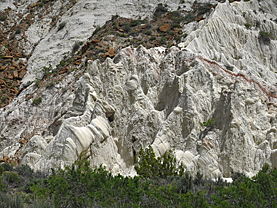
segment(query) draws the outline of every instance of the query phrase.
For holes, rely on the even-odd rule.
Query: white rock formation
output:
[[[195,175],[198,170],[206,177],[215,178],[220,175],[228,177],[235,172],[242,172],[252,176],[257,173],[265,162],[277,168],[277,93],[276,84],[277,54],[277,25],[273,20],[277,19],[276,3],[271,0],[258,1],[254,0],[248,2],[220,3],[205,20],[185,26],[184,31],[192,31],[179,46],[168,49],[162,47],[148,49],[141,47],[134,49],[129,47],[123,49],[112,59],[108,58],[102,65],[98,60],[93,62],[89,61],[86,72],[77,82],[75,71],[52,88],[37,89],[32,85],[27,88],[4,109],[0,109],[1,120],[0,131],[1,144],[0,155],[14,156],[20,147],[18,142],[21,137],[31,139],[23,151],[21,163],[28,164],[38,170],[48,170],[52,167],[63,167],[74,162],[81,153],[91,161],[92,167],[103,163],[111,172],[131,175],[135,174],[133,167],[134,155],[143,147],[152,146],[157,156],[162,155],[170,149],[174,149],[178,161],[183,163],[188,171]],[[57,61],[65,51],[69,51],[70,47],[61,50],[53,45],[61,40],[62,35],[52,30],[37,47],[30,61],[28,74],[25,78],[25,82],[39,76],[37,67],[52,60]],[[79,1],[61,20],[70,22],[64,30],[70,30],[76,16],[84,15],[83,20],[87,19],[86,12],[91,11],[92,7],[102,8],[104,3]],[[127,16],[137,15],[140,7],[144,11],[155,6],[156,1],[145,8],[122,1],[109,5],[129,8]],[[95,27],[90,23],[84,23],[69,33],[75,36],[82,34],[78,39],[85,40]],[[264,43],[259,36],[259,31],[263,31],[273,34],[269,43]],[[42,97],[42,103],[38,106],[32,106],[32,99],[25,99],[33,93],[33,98]],[[98,20],[100,25],[111,17],[104,16]],[[213,120],[215,124],[204,126],[200,124]],[[70,43],[70,34],[64,40],[65,46]],[[253,26],[248,30],[244,24],[248,22]],[[44,138],[32,136],[39,133]],[[45,148],[45,140],[49,142]],[[256,26],[258,20],[261,26]],[[171,5],[178,4],[178,0]],[[51,51],[55,55],[49,55]],[[67,91],[62,90],[66,87]]]

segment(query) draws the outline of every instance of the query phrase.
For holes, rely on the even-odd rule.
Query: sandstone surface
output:
[[[275,1],[271,0],[258,1],[252,0],[248,2],[239,1],[219,3],[209,15],[200,20],[182,26],[183,34],[188,33],[177,47],[166,48],[160,47],[148,49],[142,46],[137,48],[127,47],[122,49],[112,59],[108,57],[102,64],[99,60],[88,61],[86,66],[65,76],[62,80],[49,86],[37,87],[34,82],[25,89],[4,108],[0,109],[1,120],[0,127],[0,157],[20,158],[20,164],[28,164],[36,170],[49,171],[51,167],[63,167],[72,163],[81,155],[89,159],[93,167],[103,164],[114,174],[135,175],[134,158],[141,148],[152,146],[157,156],[161,156],[170,149],[174,149],[177,160],[183,163],[186,169],[194,175],[200,170],[206,178],[214,178],[218,176],[229,177],[235,172],[242,172],[252,177],[260,170],[264,163],[268,163],[272,167],[277,167],[277,76],[277,22],[277,6]],[[23,85],[41,76],[40,68],[49,64],[56,65],[72,48],[71,44],[77,39],[84,41],[90,36],[96,25],[101,25],[124,7],[127,14],[118,14],[127,17],[139,16],[150,17],[159,1],[148,1],[137,3],[130,1],[109,1],[109,5],[102,1],[84,1],[77,3],[61,17],[61,22],[67,22],[64,29],[58,32],[56,27],[45,33],[28,61],[28,71],[23,80]],[[171,9],[176,9],[180,5],[190,9],[191,1],[179,5],[180,1],[166,1]],[[23,137],[28,143],[22,148],[19,142]],[[268,40],[261,34],[269,34]],[[103,9],[114,12],[104,13]],[[40,102],[34,103],[37,98]]]

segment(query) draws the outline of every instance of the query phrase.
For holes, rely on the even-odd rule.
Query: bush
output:
[[[38,97],[40,98],[34,99],[32,104],[37,106],[41,103],[42,99],[42,97]]]
[[[210,119],[206,122],[201,123],[200,125],[203,126],[208,127],[212,127],[215,123],[216,120],[213,118],[211,119]]]
[[[161,45],[166,44],[167,39],[164,37],[163,36],[160,40],[160,43]]]
[[[59,24],[58,31],[62,30],[65,26],[66,24],[66,22],[63,22]]]
[[[145,31],[144,34],[148,35],[152,35],[152,31]]]
[[[3,175],[4,179],[9,183],[19,182],[17,181],[19,180],[18,173],[14,171],[5,171]]]
[[[20,34],[21,30],[20,28],[17,28],[15,32],[15,34]]]
[[[238,181],[238,182],[242,182],[244,179],[245,178],[246,178],[245,174],[237,172],[233,174],[232,173],[231,179],[232,177],[233,182]]]
[[[116,20],[119,16],[120,15],[112,15],[112,20],[111,18],[112,21]]]
[[[130,36],[137,37],[138,36],[138,32],[137,32],[133,30],[132,30],[127,34]],[[125,37],[121,35],[123,34],[120,34],[120,37],[123,37]]]
[[[7,98],[6,96],[3,96],[1,99],[2,102],[6,102]]]
[[[155,7],[154,16],[157,17],[158,17],[164,14],[168,11],[166,7],[161,3],[160,2],[156,8]]]
[[[1,16],[0,19],[0,21],[4,21],[8,18],[5,16]]]
[[[251,27],[251,24],[249,23],[245,23],[245,27],[248,29],[252,28]]]
[[[169,35],[174,36],[175,34],[173,30],[172,32],[171,28],[169,31],[168,29],[166,33]]]
[[[128,33],[130,30],[131,29],[129,24],[127,23],[123,23],[122,28],[124,31]]]
[[[73,53],[79,49],[79,48],[82,44],[82,42],[80,41],[76,41],[78,42],[75,42],[72,49],[72,53]]]
[[[22,197],[21,197],[17,194],[14,196],[10,194],[1,194],[0,197],[0,207],[3,208],[24,208],[24,205]]]
[[[138,20],[131,20],[130,23],[130,27],[134,27],[138,25],[140,25],[140,21]]]
[[[267,32],[263,31],[260,31],[259,33],[258,40],[263,43],[267,45],[269,45],[271,40],[270,37],[270,36]]]
[[[177,190],[176,188],[177,193],[187,193],[187,192],[192,190],[193,183],[193,179],[191,175],[190,175],[186,172],[183,177],[181,177],[177,184]]]
[[[60,169],[55,171],[53,169],[53,173],[47,180],[39,181],[31,187],[38,198],[44,199],[47,197],[53,196],[54,202],[56,207],[112,207],[121,207],[125,204],[126,205],[137,204],[141,200],[139,196],[141,192],[144,192],[146,186],[142,183],[139,182],[139,177],[129,178],[131,177],[124,177],[120,175],[114,176],[101,166],[97,169],[91,169],[88,161],[80,159],[70,167],[66,167],[64,171]]]
[[[199,11],[198,15],[202,15],[210,11],[210,9],[212,5],[208,3],[205,3],[201,5],[198,7],[198,13]]]
[[[171,150],[166,153],[161,157],[155,157],[155,154],[152,148],[153,147],[150,147],[144,150],[141,149],[139,153],[135,158],[135,170],[137,171],[138,175],[142,176],[144,178],[164,178],[168,176],[182,176],[184,173],[184,168],[182,164],[178,166],[176,159],[173,154]]]
[[[114,176],[102,166],[96,169],[91,169],[88,160],[80,159],[72,165],[65,167],[65,170],[54,170],[51,176],[47,177],[42,173],[33,173],[29,166],[19,166],[13,169],[10,165],[0,165],[0,169],[5,170],[4,175],[0,179],[0,207],[6,208],[36,207],[46,208],[53,207],[162,207],[250,207],[276,207],[277,195],[277,168],[270,169],[268,164],[265,164],[262,169],[252,180],[239,172],[232,175],[233,180],[233,184],[227,184],[221,179],[214,181],[202,179],[203,175],[199,173],[193,179],[187,172],[181,176],[177,175],[158,177],[147,179],[140,177],[125,177],[121,175]],[[159,159],[154,157],[151,148],[143,151],[145,155],[140,161],[154,161]],[[174,162],[173,156],[170,153],[165,162],[157,166],[167,170],[171,166],[163,167],[170,161]],[[23,190],[22,187],[22,180],[30,181]],[[147,165],[140,166],[148,169]],[[143,158],[151,158],[145,160]]]
[[[5,162],[6,163],[1,164],[0,167],[3,171],[3,172],[6,171],[12,171],[13,169],[13,165],[10,164]]]

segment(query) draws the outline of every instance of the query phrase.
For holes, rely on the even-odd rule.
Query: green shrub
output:
[[[101,27],[99,26],[97,26],[94,31],[93,34],[94,35],[98,33],[101,29]]]
[[[232,174],[233,184],[227,184],[221,179],[214,181],[203,179],[203,175],[198,172],[194,178],[186,172],[185,174],[170,174],[166,176],[162,173],[162,177],[147,177],[152,179],[147,179],[140,177],[125,177],[121,175],[114,176],[103,167],[92,169],[88,161],[84,159],[80,159],[72,165],[65,167],[65,170],[53,170],[52,175],[46,177],[41,173],[33,173],[29,166],[19,166],[15,168],[10,172],[6,171],[4,176],[0,177],[0,208],[17,207],[26,207],[112,207],[219,207],[276,207],[277,193],[277,168],[271,169],[266,163],[256,176],[251,179],[240,173]],[[166,170],[170,169],[169,161],[174,162],[172,152],[163,163],[153,156],[153,150],[147,148],[144,152],[144,157],[140,156],[141,161],[145,161],[141,167],[149,169],[147,161],[152,161],[153,165],[159,163],[161,164],[152,166]],[[24,189],[15,189],[22,186],[21,181],[26,179],[31,182]],[[6,176],[16,175],[17,171],[20,183],[16,183],[16,177],[11,177],[8,184]],[[13,167],[6,164],[4,169],[9,169]],[[157,173],[156,169],[153,173]]]
[[[4,169],[4,171],[12,171],[13,169],[13,165],[10,164],[6,162],[2,164],[1,165],[0,167],[3,167]]]
[[[40,80],[38,79],[35,80],[35,85],[38,87],[40,83]]]
[[[0,177],[0,193],[2,192],[5,192],[7,190],[7,185],[4,180],[3,177]],[[1,195],[1,194],[0,194]]]
[[[152,31],[145,31],[144,34],[148,35],[152,35]]]
[[[150,29],[152,28],[152,25],[150,24],[146,24],[145,28],[149,30]]]
[[[115,29],[117,28],[117,23],[115,21],[112,23],[113,29]]]
[[[177,18],[182,16],[182,14],[178,11],[174,11],[169,15],[173,18]]]
[[[174,31],[170,30],[169,29],[166,33],[169,35],[174,36],[175,35]]]
[[[193,21],[194,21],[195,17],[191,14],[187,14],[184,18],[185,19],[187,23]]]
[[[17,181],[19,180],[18,173],[14,171],[5,171],[3,174],[4,179],[9,183],[19,182]]]
[[[201,123],[200,125],[203,126],[208,127],[212,127],[215,123],[216,120],[213,118],[211,119],[210,119],[206,122]]]
[[[17,28],[15,32],[15,34],[20,34],[21,30],[20,28]]]
[[[24,165],[20,165],[15,168],[15,170],[18,174],[23,176],[26,177],[32,177],[34,173],[34,172],[30,167],[30,166],[23,164]]]
[[[119,16],[120,15],[112,15],[112,20],[111,18],[112,21],[116,20]]]
[[[0,21],[4,21],[8,18],[5,16],[1,16],[0,19]]]
[[[177,187],[176,192],[179,193],[187,193],[187,192],[192,190],[193,183],[193,179],[191,175],[190,175],[186,172],[183,177],[181,177],[177,184]]]
[[[245,174],[237,172],[236,171],[233,175],[232,173],[231,179],[232,177],[233,182],[238,181],[238,182],[242,182],[244,179],[245,178],[246,178]]]
[[[259,33],[258,40],[263,43],[267,45],[269,45],[271,40],[270,37],[270,36],[267,32],[263,31],[260,31]]]
[[[233,71],[234,66],[226,65],[225,64],[226,69],[230,71]]]
[[[66,22],[63,22],[59,24],[58,31],[62,30],[65,26],[66,24]]]
[[[56,207],[112,207],[120,207],[133,204],[139,204],[140,199],[140,195],[142,192],[146,193],[147,184],[139,182],[139,177],[124,177],[120,175],[114,176],[101,166],[97,169],[91,169],[88,161],[80,159],[70,167],[66,167],[65,170],[57,169],[59,170],[52,170],[53,174],[46,180],[37,181],[31,188],[37,197],[41,199],[52,196]]]
[[[49,67],[44,66],[42,70],[43,74],[43,78],[49,75],[53,70],[52,66],[53,65],[49,64]]]
[[[166,13],[168,10],[162,3],[159,3],[155,9],[154,14],[155,17],[158,17]]]
[[[122,29],[126,32],[128,33],[130,30],[131,29],[129,24],[127,23],[123,23],[122,25]]]
[[[12,195],[10,194],[4,194],[4,193],[0,195],[0,207],[3,208],[24,208],[24,203],[22,197],[19,196],[19,194]]]
[[[245,207],[276,207],[277,194],[276,190],[277,186],[277,169],[275,168],[269,171],[269,165],[265,164],[262,169],[253,179],[253,180],[240,174],[236,174],[238,179],[233,182],[229,187],[219,189],[217,195],[213,197],[213,201],[218,205],[223,205],[223,203],[229,207]]]
[[[140,25],[140,21],[138,20],[131,20],[130,23],[130,27],[134,27]]]
[[[252,28],[251,27],[251,24],[249,23],[245,23],[245,27],[248,29]]]
[[[42,97],[38,97],[40,98],[34,99],[32,104],[37,106],[41,103],[42,99]]]
[[[59,66],[64,66],[66,64],[65,61],[66,60],[61,60]]]
[[[72,53],[73,53],[79,49],[79,48],[82,44],[82,42],[80,41],[76,41],[78,42],[75,42],[72,49]]]
[[[141,149],[139,153],[135,158],[135,170],[137,171],[138,175],[142,176],[144,178],[164,178],[168,176],[182,176],[184,173],[184,169],[183,164],[179,165],[177,163],[176,159],[173,154],[172,150],[171,150],[167,152],[161,157],[155,157],[155,154],[151,146],[145,150]]]
[[[50,88],[54,86],[54,82],[49,82],[51,83],[47,84],[46,88]]]
[[[165,38],[167,37],[163,37],[160,39],[160,43],[161,45],[166,44],[167,39]]]
[[[172,28],[181,28],[182,26],[178,23],[174,23],[172,26]]]
[[[120,37],[127,37],[127,34],[123,33],[120,33]],[[138,34],[135,32],[133,33],[129,34],[131,35]]]
[[[6,96],[3,96],[1,99],[2,102],[6,102],[7,98]]]
[[[0,166],[0,176],[4,173],[5,169],[3,166]]]

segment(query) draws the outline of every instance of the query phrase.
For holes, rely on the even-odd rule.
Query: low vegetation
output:
[[[210,119],[207,121],[200,124],[202,126],[206,127],[210,127],[214,125],[216,121],[213,117],[212,119]]]
[[[249,23],[245,23],[245,27],[248,29],[252,28],[251,27],[251,24]]]
[[[36,106],[38,106],[42,101],[42,97],[38,97],[37,99],[34,99],[32,104]]]
[[[66,22],[61,22],[58,27],[58,31],[62,30],[65,26],[66,24]]]
[[[271,40],[270,38],[270,34],[264,31],[260,31],[259,34],[258,38],[260,42],[266,45],[269,45]]]
[[[0,21],[4,21],[8,18],[5,16],[1,16],[0,19]]]
[[[165,178],[169,176],[183,176],[184,174],[184,168],[182,164],[178,165],[176,159],[174,156],[171,150],[166,153],[161,157],[155,157],[155,154],[152,148],[153,147],[151,147],[144,150],[140,150],[139,154],[135,158],[135,169],[137,172],[141,177],[150,179],[157,178]]]
[[[266,163],[256,176],[251,179],[240,173],[236,173],[232,175],[233,183],[229,184],[220,179],[213,181],[204,179],[202,174],[198,173],[194,177],[183,171],[182,167],[175,166],[176,160],[171,152],[160,158],[155,158],[152,149],[142,150],[138,153],[136,167],[140,176],[130,177],[125,177],[121,175],[113,175],[101,166],[96,169],[92,169],[88,161],[81,158],[71,166],[67,166],[64,170],[60,169],[56,170],[52,169],[52,173],[49,177],[41,172],[34,173],[32,169],[25,165],[15,167],[6,163],[0,164],[0,207],[100,207],[211,207],[276,207],[277,195],[277,168],[271,169]],[[147,171],[142,170],[145,167]],[[162,168],[158,171],[156,168]],[[148,173],[153,173],[153,176]]]

